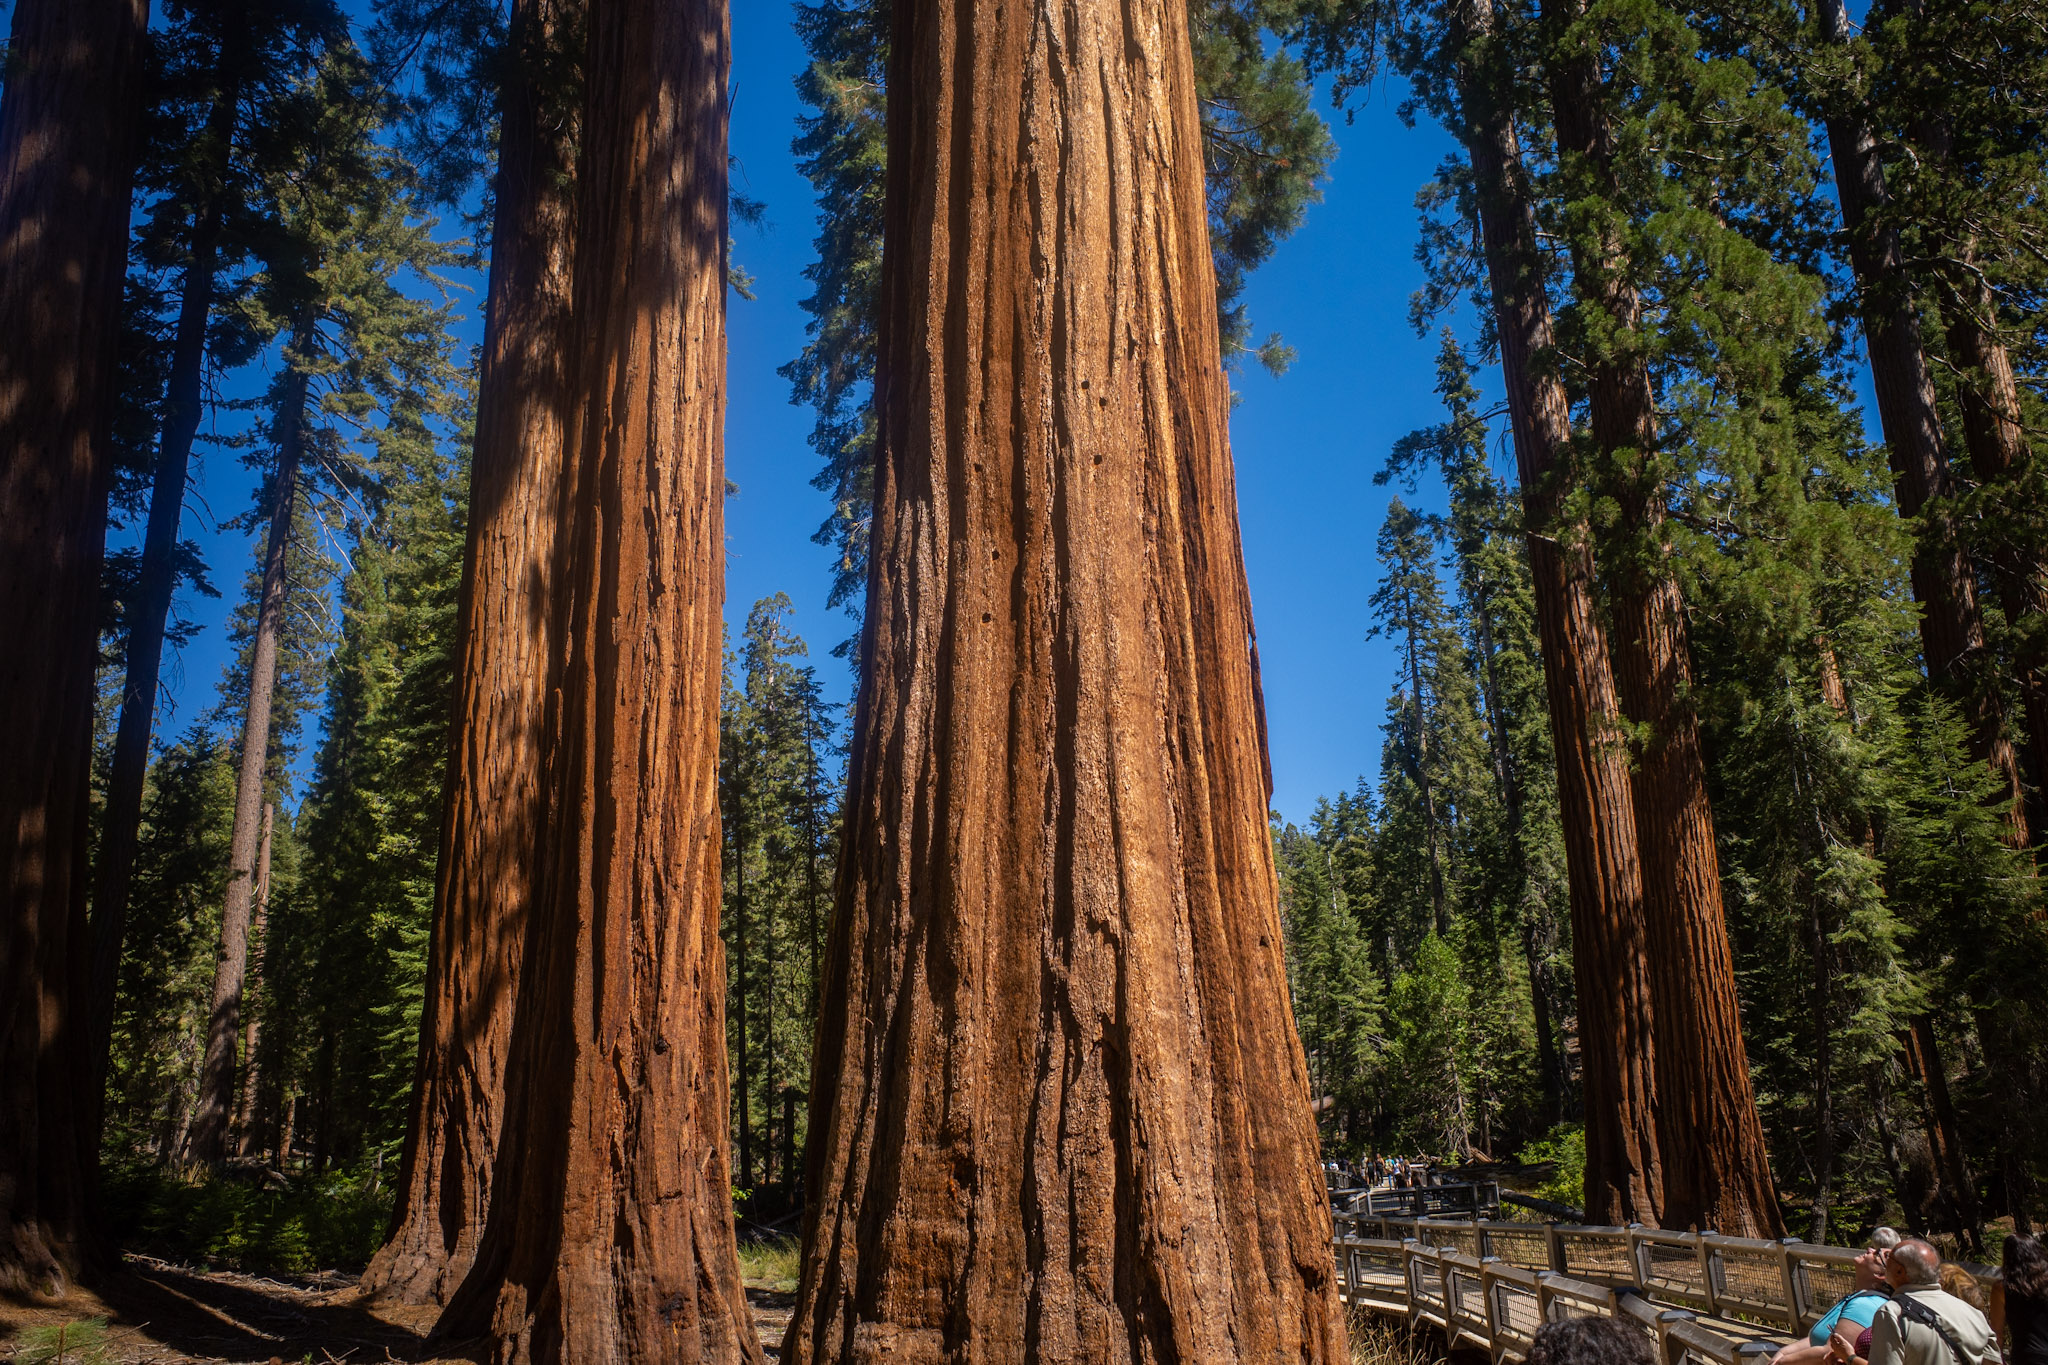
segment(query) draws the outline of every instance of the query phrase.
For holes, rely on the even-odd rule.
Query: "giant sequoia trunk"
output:
[[[554,592],[566,603],[564,671],[549,708],[548,801],[528,955],[522,966],[489,1214],[473,1265],[436,1329],[446,1338],[487,1335],[500,1362],[727,1361],[762,1358],[737,1266],[728,1158],[717,753],[721,677],[727,16],[723,0],[594,0],[589,9],[585,100],[578,170],[572,385],[566,406],[571,494],[564,507],[569,553]]]
[[[1554,368],[1552,327],[1536,235],[1489,0],[1462,0],[1452,39],[1465,45],[1458,66],[1464,142],[1470,157],[1527,523],[1527,543],[1554,743],[1572,915],[1587,1154],[1584,1195],[1589,1220],[1606,1223],[1659,1222],[1662,1185],[1647,940],[1633,798],[1608,646],[1594,597],[1593,565],[1584,521],[1564,513],[1564,462],[1571,439],[1568,400]]]
[[[111,757],[93,897],[91,998],[89,1008],[90,1054],[96,1107],[105,1084],[127,907],[134,867],[167,622],[177,578],[176,549],[191,454],[204,409],[204,366],[224,216],[225,177],[235,131],[241,60],[225,50],[218,66],[223,76],[201,136],[211,161],[200,180],[209,188],[196,211],[172,346],[159,448],[154,470],[135,596],[129,607],[121,706]],[[228,25],[227,38],[235,42],[239,27]]]
[[[147,0],[17,0],[0,109],[0,643],[0,924],[0,1290],[63,1291],[85,1261],[84,1192],[93,1160],[85,1007],[90,959],[85,920],[89,774],[106,501],[112,470],[108,446]]]
[[[1747,1063],[1723,903],[1713,822],[1691,693],[1690,649],[1681,591],[1670,570],[1653,388],[1644,357],[1634,342],[1642,325],[1640,299],[1622,242],[1607,233],[1572,241],[1573,289],[1585,306],[1605,316],[1605,347],[1586,361],[1595,482],[1611,492],[1621,512],[1620,535],[1607,564],[1616,678],[1622,709],[1635,729],[1633,793],[1653,1002],[1659,1143],[1664,1180],[1660,1220],[1667,1226],[1704,1228],[1744,1237],[1777,1237],[1783,1232]],[[1611,201],[1616,191],[1598,52],[1572,47],[1562,32],[1550,75],[1554,123],[1567,174]],[[1576,0],[1545,0],[1545,19],[1562,29],[1584,12]]]
[[[1186,7],[1177,0],[897,0],[893,9],[875,515],[860,702],[813,1080],[801,1282],[784,1361],[1345,1360],[1303,1056],[1290,1017],[1266,807],[1268,789],[1230,458]]]
[[[1897,231],[1881,219],[1887,193],[1875,137],[1858,113],[1843,109],[1827,120],[1826,131],[1862,314],[1873,384],[1901,514],[1920,522],[1911,573],[1914,596],[1922,608],[1920,625],[1925,665],[1930,679],[1961,701],[1973,725],[1973,756],[1987,765],[2004,783],[2008,842],[2022,848],[2031,844],[2017,754],[2005,732],[1997,679],[1990,677],[1984,628],[1973,571],[1950,498],[1953,488],[1933,383]],[[1818,0],[1820,24],[1829,41],[1847,43],[1852,33],[1844,0]]]
[[[262,815],[279,644],[287,593],[287,566],[297,495],[298,466],[303,450],[309,372],[301,364],[290,371],[277,420],[278,460],[271,480],[271,513],[258,599],[238,769],[236,801],[229,850],[229,873],[223,905],[205,1047],[185,1159],[196,1165],[217,1165],[224,1161],[235,1090],[235,1066],[254,894],[259,868]],[[302,352],[310,343],[310,323],[301,323],[294,346]]]
[[[458,634],[460,657],[444,801],[442,837],[417,1071],[390,1235],[364,1275],[365,1288],[391,1302],[444,1303],[469,1270],[485,1220],[504,1109],[505,1073],[525,931],[534,903],[534,862],[544,804],[541,776],[547,687],[557,671],[554,585],[571,337],[573,79],[564,67],[580,8],[573,0],[518,0],[512,18],[513,69],[505,86],[485,349],[480,385]]]

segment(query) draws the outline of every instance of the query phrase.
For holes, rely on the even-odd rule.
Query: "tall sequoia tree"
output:
[[[541,771],[546,694],[557,650],[552,601],[569,380],[576,76],[568,60],[581,19],[578,0],[518,0],[512,16],[498,167],[486,338],[478,401],[459,626],[459,670],[444,797],[443,827],[416,1080],[390,1236],[365,1273],[366,1288],[395,1302],[443,1304],[466,1275],[483,1229],[503,1112],[505,1079],[524,928],[534,900],[533,857],[543,806]]]
[[[0,733],[0,1048],[0,1289],[62,1292],[86,1260],[83,1195],[90,1165],[88,1096],[77,1080],[86,1061],[88,783],[105,516],[112,469],[108,442],[148,0],[20,0],[15,8],[0,121],[0,564],[0,704],[9,720]]]
[[[1624,712],[1635,729],[1633,790],[1653,1002],[1659,1138],[1664,1180],[1661,1218],[1668,1226],[1712,1228],[1736,1236],[1779,1236],[1783,1230],[1748,1068],[1723,905],[1713,820],[1692,700],[1691,650],[1684,602],[1672,568],[1665,520],[1668,492],[1640,289],[1634,278],[1602,59],[1603,35],[1581,0],[1544,0],[1551,110],[1561,157],[1573,294],[1583,313],[1592,480],[1619,508],[1619,527],[1601,550],[1613,629],[1615,677]]]
[[[1897,509],[1919,525],[1911,578],[1915,600],[1921,604],[1922,653],[1930,680],[1962,701],[1973,724],[1973,755],[1999,777],[2007,810],[2008,841],[2018,849],[2031,844],[2018,755],[2006,732],[1998,683],[1992,671],[1975,576],[1954,503],[1955,484],[1937,404],[1935,387],[1898,228],[1886,211],[1890,201],[1875,131],[1852,82],[1835,82],[1842,90],[1827,113],[1826,127],[1880,420],[1894,474]],[[1846,49],[1854,41],[1845,0],[1815,0],[1819,29],[1829,43]]]
[[[1186,7],[1177,0],[1066,0],[1034,7],[987,0],[895,0],[892,33],[872,559],[845,837],[813,1078],[801,1281],[783,1359],[1202,1359],[1345,1359],[1304,1063],[1287,1000],[1250,615],[1238,529]]]
[[[1570,403],[1558,372],[1545,274],[1515,120],[1513,62],[1490,0],[1450,0],[1436,20],[1423,17],[1397,47],[1397,58],[1465,148],[1522,492],[1529,564],[1543,658],[1567,859],[1586,1124],[1585,1202],[1588,1218],[1605,1223],[1659,1222],[1663,1179],[1657,1124],[1651,989],[1635,813],[1610,649],[1595,597],[1594,569],[1585,510],[1571,498]]]
[[[721,649],[728,16],[721,0],[595,0],[590,6],[576,196],[572,376],[565,405],[568,553],[556,585],[566,663],[546,721],[549,813],[541,838],[536,897],[506,1066],[506,1106],[488,1216],[473,1266],[436,1327],[442,1338],[490,1337],[498,1361],[725,1360],[762,1358],[739,1278],[730,1195],[716,778]]]

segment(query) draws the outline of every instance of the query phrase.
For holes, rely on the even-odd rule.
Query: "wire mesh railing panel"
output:
[[[1795,1261],[1795,1274],[1800,1281],[1804,1306],[1808,1314],[1815,1318],[1826,1313],[1837,1302],[1853,1291],[1855,1283],[1854,1266],[1802,1258]]]
[[[1462,1270],[1452,1270],[1447,1277],[1450,1289],[1450,1308],[1455,1318],[1465,1325],[1475,1327],[1482,1333],[1486,1330],[1486,1301],[1480,1277]]]
[[[1774,1319],[1790,1317],[1793,1307],[1788,1298],[1781,1258],[1772,1250],[1721,1247],[1715,1254],[1719,1280],[1716,1289],[1717,1304],[1725,1310],[1731,1306]]]
[[[1542,1321],[1538,1298],[1533,1290],[1512,1282],[1495,1281],[1492,1286],[1493,1317],[1497,1336],[1525,1346],[1531,1342]]]
[[[1441,1249],[1454,1250],[1475,1258],[1482,1254],[1480,1234],[1476,1226],[1448,1224],[1433,1228],[1434,1244]]]
[[[1437,1308],[1443,1308],[1443,1295],[1439,1272],[1435,1262],[1430,1260],[1416,1259],[1409,1261],[1406,1271],[1406,1282],[1411,1303]]]
[[[1547,1231],[1541,1224],[1518,1227],[1492,1223],[1485,1229],[1490,1253],[1522,1268],[1536,1270],[1550,1270],[1549,1248]]]
[[[1640,1260],[1639,1269],[1642,1284],[1664,1296],[1699,1305],[1709,1304],[1710,1298],[1697,1244],[1675,1244],[1646,1239],[1639,1243]]]
[[[1564,1272],[1579,1278],[1620,1283],[1634,1283],[1635,1277],[1626,1232],[1561,1232],[1560,1239],[1563,1250]]]

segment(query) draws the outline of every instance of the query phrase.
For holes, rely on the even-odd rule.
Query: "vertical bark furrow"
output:
[[[1287,1004],[1214,306],[1184,9],[1172,3],[1081,0],[1036,7],[930,0],[895,12],[876,514],[864,677],[814,1079],[803,1278],[785,1360],[1341,1359],[1304,1067]]]

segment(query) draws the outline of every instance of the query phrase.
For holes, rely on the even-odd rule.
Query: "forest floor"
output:
[[[361,1302],[352,1276],[335,1273],[273,1277],[200,1269],[129,1255],[121,1275],[94,1290],[76,1289],[61,1302],[32,1302],[0,1297],[0,1360],[17,1365],[200,1365],[215,1362],[254,1362],[259,1365],[377,1365],[451,1358],[425,1356],[422,1348],[437,1309],[369,1306]],[[778,1286],[748,1286],[748,1295],[768,1360],[775,1360],[795,1297]]]

